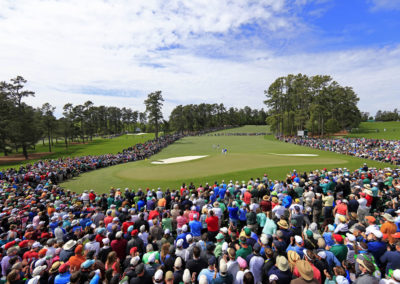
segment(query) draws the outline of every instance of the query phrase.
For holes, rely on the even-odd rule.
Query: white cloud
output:
[[[372,4],[372,11],[387,10],[400,10],[400,0],[370,0],[370,1]]]
[[[384,109],[392,107],[391,99],[396,99],[399,70],[399,47],[312,54],[303,53],[277,56],[266,39],[294,37],[307,27],[290,11],[284,0],[244,1],[219,0],[215,1],[158,1],[154,0],[138,1],[36,1],[28,0],[4,1],[0,2],[0,59],[0,81],[22,74],[30,83],[28,87],[36,92],[36,97],[28,100],[37,107],[47,101],[56,106],[60,115],[63,105],[68,102],[76,104],[91,100],[97,105],[128,106],[142,111],[145,94],[161,89],[166,100],[164,111],[166,115],[179,103],[222,102],[229,106],[241,107],[247,105],[254,107],[263,107],[263,90],[278,77],[289,73],[330,74],[342,84],[353,86],[361,98],[360,108],[372,111],[378,106]],[[132,97],[91,95],[79,91],[81,87],[109,90],[132,90],[140,94]],[[238,29],[245,24],[257,24],[264,34],[235,39]],[[159,50],[172,45],[180,45],[179,49]],[[374,96],[378,97],[379,103],[369,103]]]

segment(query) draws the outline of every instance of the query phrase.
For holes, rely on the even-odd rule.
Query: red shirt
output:
[[[127,233],[128,228],[135,223],[128,221],[127,221],[122,224],[122,228],[124,233]]]
[[[366,206],[369,207],[371,206],[373,200],[373,196],[367,195],[365,196],[367,197],[365,197],[367,201],[367,202]]]
[[[207,224],[208,231],[213,232],[219,231],[218,218],[217,216],[211,216],[207,218],[206,219],[205,221]]]
[[[250,192],[248,191],[247,190],[244,194],[243,200],[248,206],[251,202],[251,198],[252,196]]]
[[[126,255],[126,251],[127,241],[124,239],[119,239],[121,240],[116,239],[111,242],[111,246],[112,250],[116,252],[118,258],[123,261],[125,259]]]
[[[107,216],[104,220],[105,227],[107,227],[107,225],[113,221],[113,217],[111,216]]]

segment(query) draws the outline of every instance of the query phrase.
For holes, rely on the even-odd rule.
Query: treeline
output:
[[[261,110],[253,109],[247,106],[240,109],[232,107],[228,109],[222,104],[209,104],[204,103],[200,104],[179,105],[172,110],[169,121],[169,125],[170,129],[178,132],[193,131],[199,131],[214,128],[228,126],[240,126],[249,124],[256,125],[262,125],[266,123],[267,113],[262,108]]]
[[[351,87],[341,86],[329,76],[323,75],[309,76],[301,74],[295,75],[290,75],[276,79],[264,92],[267,98],[264,102],[267,106],[269,110],[267,121],[273,131],[280,135],[295,135],[298,130],[308,130],[309,134],[318,135],[323,135],[329,133],[333,133],[345,129],[358,126],[361,120],[361,113],[357,106],[359,99]]]
[[[400,115],[398,110],[396,109],[392,110],[394,111],[384,111],[378,110],[375,116],[375,120],[378,121],[399,121],[400,119]]]
[[[25,90],[24,86],[27,82],[23,77],[18,76],[8,82],[0,82],[0,149],[6,156],[13,151],[18,152],[20,148],[26,159],[28,159],[28,149],[34,149],[37,142],[46,138],[48,141],[49,152],[51,152],[54,144],[54,139],[58,140],[61,137],[67,149],[70,142],[85,142],[92,139],[94,136],[109,135],[118,135],[128,131],[133,133],[138,126],[143,132],[148,125],[146,112],[140,112],[124,107],[123,108],[104,106],[94,106],[92,102],[88,101],[81,105],[66,104],[63,108],[63,117],[57,119],[54,114],[56,108],[47,103],[43,104],[41,108],[35,108],[22,101],[29,96],[34,96],[34,92]]]

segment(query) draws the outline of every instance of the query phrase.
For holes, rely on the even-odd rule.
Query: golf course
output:
[[[308,148],[278,141],[272,136],[228,136],[216,135],[212,134],[207,135],[186,137],[169,146],[149,159],[141,161],[123,164],[83,174],[62,184],[64,188],[79,192],[88,189],[92,189],[102,193],[108,192],[111,187],[122,188],[156,188],[160,187],[164,190],[167,188],[174,189],[178,188],[184,183],[194,182],[196,185],[208,183],[233,180],[247,180],[253,178],[261,177],[266,173],[271,179],[284,179],[287,174],[294,169],[300,172],[324,168],[345,167],[352,170],[359,168],[366,161],[369,166],[381,168],[389,166],[386,164]],[[241,133],[268,132],[267,126],[245,126],[240,128],[230,129],[228,133]],[[227,149],[226,154],[222,153],[222,149]]]

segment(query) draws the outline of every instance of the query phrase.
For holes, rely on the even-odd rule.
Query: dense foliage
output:
[[[384,111],[378,110],[375,116],[375,120],[378,121],[399,121],[400,119],[400,115],[398,110],[396,109],[392,110],[394,111]]]
[[[170,116],[169,125],[172,130],[180,132],[189,131],[196,131],[213,128],[227,126],[239,126],[251,124],[252,125],[260,125],[265,124],[267,114],[263,109],[259,110],[251,108],[247,106],[241,109],[239,109],[232,107],[228,109],[222,104],[209,104],[203,103],[199,104],[179,105],[173,109]]]
[[[280,77],[273,82],[264,92],[267,98],[264,102],[269,109],[269,115],[267,122],[271,127],[272,130],[281,135],[292,135],[296,134],[298,130],[308,130],[310,134],[323,135],[327,133],[333,133],[345,129],[358,126],[361,120],[361,114],[357,106],[359,99],[351,87],[342,87],[329,76],[318,75],[309,77],[303,74],[291,75],[284,77]]]

